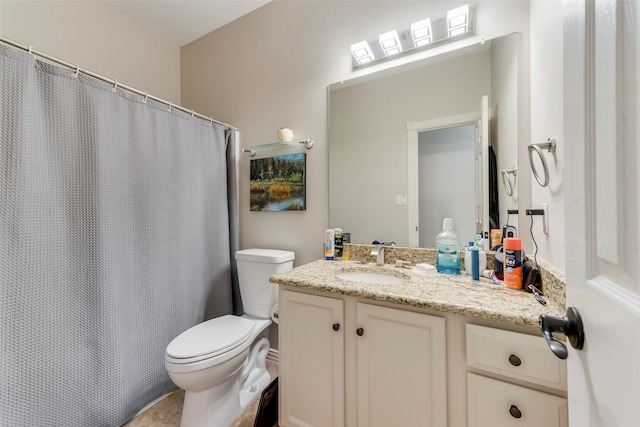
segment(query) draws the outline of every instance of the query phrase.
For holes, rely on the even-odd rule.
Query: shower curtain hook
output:
[[[193,118],[195,113],[194,114],[194,110],[191,110],[191,118]]]
[[[80,72],[79,66],[78,64],[74,64],[76,65],[76,69],[74,73],[73,72],[73,77],[76,78],[80,77],[79,76],[79,70]]]
[[[171,112],[172,108],[172,102],[169,102],[169,105],[167,111],[170,112]]]
[[[210,119],[209,117],[210,121],[209,125],[212,126],[213,126],[213,118],[210,117]]]
[[[115,92],[117,91],[118,85],[118,81],[116,80],[114,80],[114,86],[112,87],[112,91]]]
[[[145,96],[143,100],[143,103],[147,103],[148,98],[148,94],[149,93],[145,92]]]
[[[32,47],[32,46],[29,46],[28,50],[29,54],[32,54],[33,56]]]

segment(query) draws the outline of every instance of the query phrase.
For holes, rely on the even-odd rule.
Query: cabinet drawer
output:
[[[557,358],[550,350],[542,337],[474,325],[467,325],[466,336],[467,350],[467,363],[469,367],[552,388],[563,391],[567,390],[566,377],[566,361]]]
[[[467,383],[468,427],[510,427],[568,427],[567,399],[474,374],[467,373]]]

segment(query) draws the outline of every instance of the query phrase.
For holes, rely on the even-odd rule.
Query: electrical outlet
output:
[[[543,233],[548,235],[549,231],[549,220],[548,203],[544,203],[542,204],[543,216],[542,221],[543,229]]]

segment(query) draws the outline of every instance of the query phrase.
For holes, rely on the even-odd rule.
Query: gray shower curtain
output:
[[[148,403],[174,388],[164,368],[164,351],[168,343],[182,331],[206,319],[241,310],[233,254],[238,247],[235,177],[235,132],[135,95],[93,78],[36,60],[31,54],[0,45],[0,426],[120,426]]]

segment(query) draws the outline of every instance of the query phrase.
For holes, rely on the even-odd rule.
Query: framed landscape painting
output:
[[[306,210],[306,153],[298,153],[250,160],[250,211],[297,211]]]

